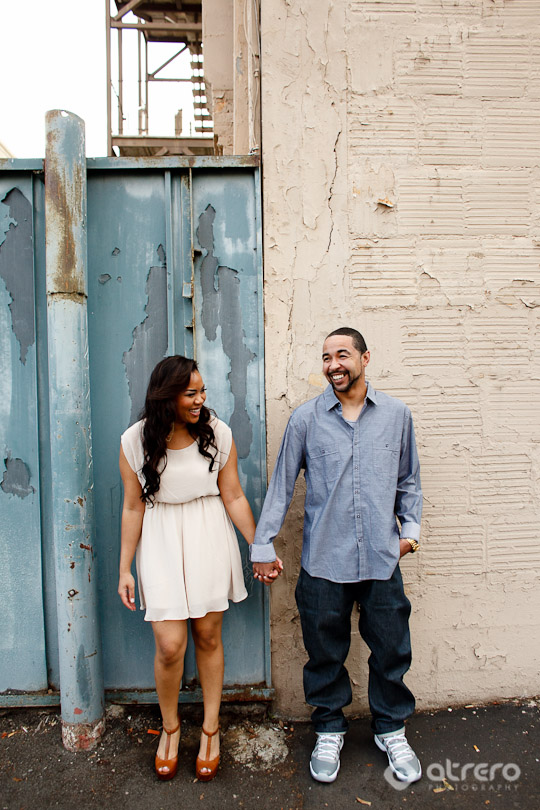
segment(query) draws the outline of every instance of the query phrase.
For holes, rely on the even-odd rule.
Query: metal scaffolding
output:
[[[105,0],[106,11],[107,109],[108,155],[138,156],[187,155],[214,154],[214,138],[212,117],[208,109],[204,75],[202,37],[202,0],[113,0]],[[173,110],[175,129],[175,136],[150,136],[149,131],[150,85],[158,82],[190,83],[192,90],[196,136],[182,137],[182,109]],[[125,132],[125,82],[130,80],[138,82],[137,132]],[[149,44],[169,43],[177,46],[176,52],[162,61],[156,69],[149,69]],[[190,54],[190,76],[164,76],[162,72],[186,52]],[[133,60],[126,59],[124,44],[124,31],[137,31],[137,51],[136,66]],[[113,30],[117,30],[116,69],[113,76]],[[116,98],[116,116],[113,110],[113,94]],[[116,132],[113,132],[113,119],[116,119]],[[124,75],[125,69],[131,72]]]

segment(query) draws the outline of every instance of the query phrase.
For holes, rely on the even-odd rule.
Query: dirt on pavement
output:
[[[223,707],[221,744],[222,758],[217,778],[206,784],[195,779],[194,764],[198,749],[201,716],[199,707],[183,707],[182,739],[177,777],[169,782],[158,782],[152,767],[160,726],[157,706],[108,706],[106,732],[96,750],[70,754],[62,747],[59,709],[0,709],[0,810],[21,810],[106,808],[110,810],[233,810],[309,810],[370,807],[374,810],[419,810],[451,807],[496,810],[540,810],[540,701],[528,700],[483,706],[451,707],[443,711],[416,713],[407,726],[407,737],[422,761],[424,776],[414,785],[397,784],[386,772],[386,755],[374,746],[368,718],[352,719],[342,753],[340,774],[334,784],[319,784],[310,777],[308,763],[315,737],[309,723],[294,723],[262,715],[259,707]]]

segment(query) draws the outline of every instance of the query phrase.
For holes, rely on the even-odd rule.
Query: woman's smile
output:
[[[199,420],[202,406],[206,399],[206,390],[201,376],[198,371],[194,371],[191,375],[189,384],[187,389],[177,396],[176,403],[176,409],[177,421],[180,423],[194,424]]]

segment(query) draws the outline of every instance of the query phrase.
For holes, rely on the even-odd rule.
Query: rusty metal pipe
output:
[[[84,121],[71,113],[55,110],[46,114],[45,209],[47,310],[53,532],[56,583],[63,743],[68,750],[75,751],[95,747],[104,729],[104,696],[93,547],[94,533],[93,488],[87,323],[87,206]]]

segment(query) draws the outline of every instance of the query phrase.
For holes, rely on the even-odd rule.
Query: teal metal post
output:
[[[69,750],[74,751],[92,748],[99,740],[104,729],[103,681],[93,546],[94,530],[93,485],[87,323],[87,200],[84,121],[71,113],[55,110],[46,114],[47,138],[45,172],[46,269],[49,366],[50,429],[52,480],[52,504],[58,621],[59,657],[63,744]]]

